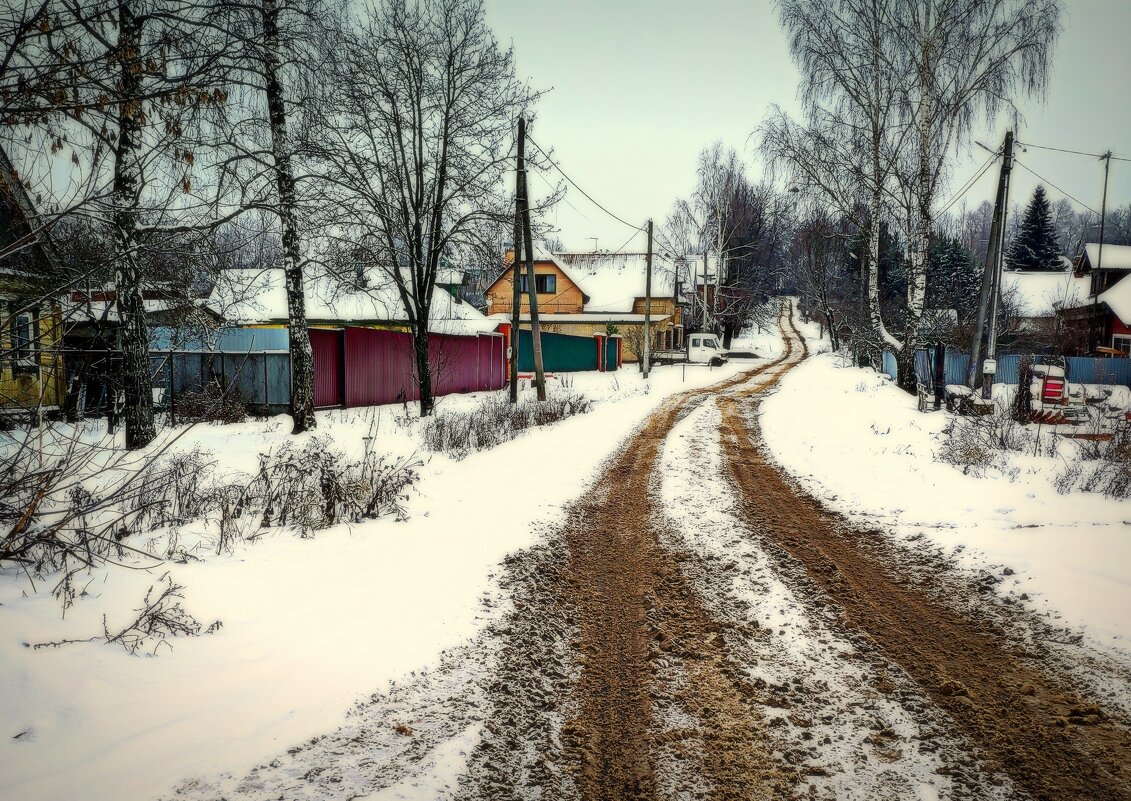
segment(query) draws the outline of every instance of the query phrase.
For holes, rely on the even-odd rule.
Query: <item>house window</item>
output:
[[[1113,335],[1112,347],[1117,350],[1121,351],[1124,356],[1131,356],[1131,335]]]
[[[21,310],[21,304],[17,302],[10,302],[10,326],[11,352],[13,375],[38,373],[39,327],[38,314],[36,310]]]
[[[556,275],[550,274],[535,274],[535,284],[537,294],[556,294]],[[519,290],[524,293],[528,291],[528,275],[525,273],[520,273],[519,278]]]

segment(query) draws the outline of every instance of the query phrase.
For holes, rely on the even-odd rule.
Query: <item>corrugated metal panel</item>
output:
[[[413,368],[412,336],[408,333],[360,328],[346,328],[345,333],[346,357],[346,406],[353,407],[416,400],[419,396]]]
[[[1064,361],[1069,380],[1076,383],[1131,386],[1131,359],[1113,358],[1067,357]],[[948,350],[946,355],[945,370],[947,384],[962,384],[966,382],[970,358],[969,354],[956,351]],[[997,369],[994,383],[1017,384],[1022,354],[1002,354],[997,357]],[[916,374],[919,381],[930,360],[925,351],[916,351]],[[896,365],[895,358],[891,352],[884,351],[884,372],[894,378]],[[1060,363],[1060,358],[1038,355],[1029,356],[1033,363]]]
[[[309,333],[314,357],[314,402],[316,407],[327,407],[342,406],[344,399],[342,395],[342,365],[341,353],[343,333],[339,331],[311,329]]]
[[[1067,374],[1071,382],[1082,383],[1118,385],[1126,385],[1131,386],[1131,359],[1117,358],[1068,357],[1067,362]]]
[[[605,344],[605,371],[609,372],[618,370],[618,357],[617,353],[620,340],[609,337],[604,340]]]
[[[893,380],[897,380],[897,364],[895,356],[891,351],[884,351],[882,357],[882,372],[887,375]]]
[[[150,327],[150,349],[154,351],[209,352],[235,352],[248,353],[266,351],[284,351],[289,349],[289,339],[288,330],[284,328],[259,328],[243,327],[225,328],[218,331],[203,332],[162,326]]]
[[[544,371],[549,372],[568,372],[598,370],[597,349],[593,337],[543,333],[541,337]],[[532,333],[528,330],[521,330],[519,340],[519,371],[528,372],[534,370]]]

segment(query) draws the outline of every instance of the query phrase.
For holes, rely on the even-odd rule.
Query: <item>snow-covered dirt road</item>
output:
[[[782,357],[715,386],[673,396],[641,423],[545,542],[506,559],[494,621],[472,643],[447,653],[436,667],[358,705],[347,727],[291,749],[238,781],[183,783],[176,798],[548,799],[1124,799],[1131,798],[1131,739],[1124,699],[1131,684],[1128,668],[1092,653],[1044,647],[1052,634],[1037,618],[978,586],[938,557],[845,522],[805,495],[768,458],[760,442],[758,405],[807,350],[785,309]],[[1087,660],[1087,672],[1070,669]]]

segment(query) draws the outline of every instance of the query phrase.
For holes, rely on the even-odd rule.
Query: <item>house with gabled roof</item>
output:
[[[1103,355],[1131,356],[1131,246],[1088,243],[1076,260],[1075,273],[1087,282],[1091,291],[1081,302],[1063,309],[1058,314],[1068,331],[1074,335],[1069,338],[1078,345],[1072,349],[1080,355],[1092,353]]]
[[[684,335],[682,286],[674,259],[657,254],[653,254],[651,304],[646,303],[646,253],[578,252],[549,253],[536,247],[534,257],[535,284],[541,331],[583,337],[613,333],[623,336],[623,357],[625,361],[639,361],[642,348],[646,306],[649,310],[653,350],[682,348]],[[486,289],[488,313],[492,319],[506,324],[511,318],[514,284],[513,255],[509,252],[505,258],[506,268]],[[521,293],[520,318],[524,328],[529,327],[529,309],[526,274],[519,272],[519,288]]]

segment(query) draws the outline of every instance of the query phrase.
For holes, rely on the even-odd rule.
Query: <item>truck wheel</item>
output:
[[[716,356],[711,358],[710,363],[711,366],[721,366],[725,363],[721,358]]]

